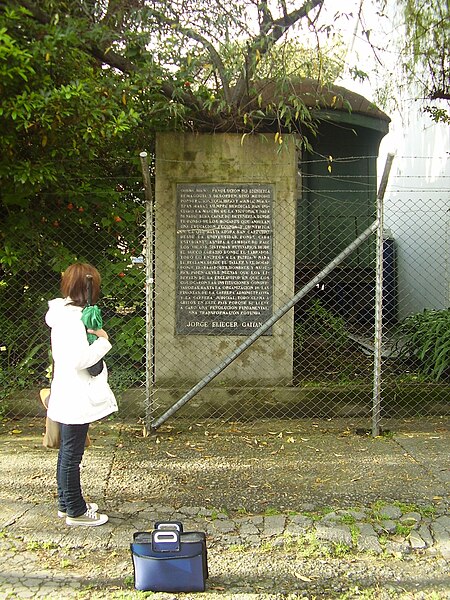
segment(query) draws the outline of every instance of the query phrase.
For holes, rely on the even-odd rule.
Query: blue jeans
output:
[[[78,517],[85,513],[87,509],[86,503],[82,494],[80,479],[80,466],[84,452],[86,439],[89,427],[89,423],[85,424],[75,425],[60,424],[61,440],[58,456],[57,467],[58,507],[60,511],[66,512],[69,517]]]

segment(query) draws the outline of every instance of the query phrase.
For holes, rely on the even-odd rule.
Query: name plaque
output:
[[[183,334],[225,335],[249,335],[271,316],[273,308],[272,208],[274,195],[274,185],[264,184],[177,184],[177,250],[176,301],[176,333]]]

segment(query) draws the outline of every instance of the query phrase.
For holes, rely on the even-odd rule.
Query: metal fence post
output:
[[[147,433],[151,431],[151,424],[153,408],[154,394],[154,282],[154,238],[153,215],[153,195],[149,172],[149,167],[147,157],[147,152],[142,151],[140,155],[145,195],[145,234],[146,238],[145,243],[145,280],[146,324],[146,383],[145,406],[145,425]]]
[[[374,336],[374,366],[373,389],[372,422],[372,436],[376,438],[380,433],[381,395],[381,367],[382,339],[382,320],[383,298],[383,232],[384,222],[383,218],[384,208],[384,196],[394,156],[394,154],[389,153],[387,157],[377,196],[377,221],[378,223],[376,241],[376,271],[375,294],[375,313]]]

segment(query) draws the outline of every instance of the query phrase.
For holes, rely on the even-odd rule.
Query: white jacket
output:
[[[109,386],[106,365],[100,375],[93,377],[87,372],[87,367],[91,366],[104,357],[111,348],[110,342],[104,338],[97,338],[90,346],[87,339],[85,327],[81,320],[82,308],[70,305],[70,298],[57,298],[49,302],[49,309],[45,318],[46,322],[51,328],[51,341],[54,370],[49,403],[47,414],[52,420],[66,424],[80,424],[89,423],[100,419],[118,410],[114,395]]]

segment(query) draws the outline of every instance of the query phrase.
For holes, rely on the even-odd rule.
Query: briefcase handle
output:
[[[180,549],[180,535],[178,531],[156,530],[152,532],[152,547],[153,551],[158,552],[178,552]]]
[[[159,521],[154,523],[154,529],[159,530],[175,530],[181,533],[183,532],[183,524],[179,521]]]

